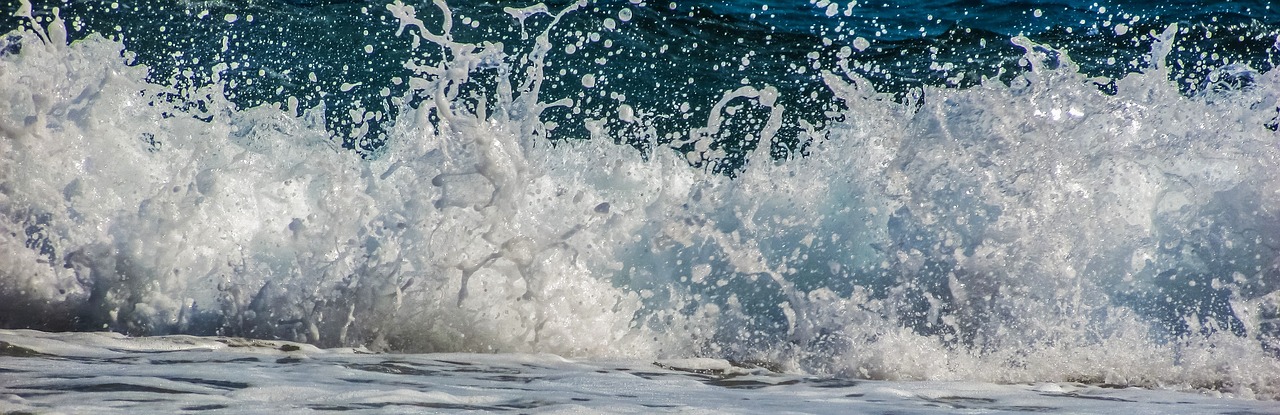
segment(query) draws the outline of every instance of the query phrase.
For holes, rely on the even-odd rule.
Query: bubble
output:
[[[868,40],[863,37],[858,37],[854,39],[853,46],[855,48],[859,51],[863,51],[871,45]]]
[[[634,117],[634,109],[630,105],[626,104],[620,104],[617,109],[618,119],[623,122],[632,123],[636,121]]]

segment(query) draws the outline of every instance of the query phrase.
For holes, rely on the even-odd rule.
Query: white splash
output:
[[[435,2],[445,17],[439,32],[426,28],[412,7],[396,1],[387,7],[414,39],[444,47],[448,60],[416,66],[385,151],[369,162],[335,148],[323,123],[323,109],[237,108],[222,96],[221,84],[197,91],[173,91],[144,82],[147,70],[120,60],[121,45],[95,36],[67,45],[60,20],[22,32],[23,49],[0,60],[0,202],[0,314],[5,325],[137,333],[218,333],[405,351],[548,352],[571,356],[706,357],[776,362],[786,369],[888,379],[961,379],[1003,382],[1072,381],[1223,390],[1245,397],[1280,398],[1277,322],[1280,305],[1280,180],[1275,132],[1267,129],[1280,89],[1276,73],[1256,74],[1254,87],[1212,99],[1182,97],[1161,65],[1116,81],[1117,94],[1104,95],[1064,57],[1052,70],[1044,47],[1016,38],[1033,70],[1004,85],[993,80],[967,90],[926,88],[921,101],[900,104],[871,90],[868,81],[829,71],[823,79],[847,109],[823,130],[805,126],[816,143],[809,157],[774,164],[761,144],[743,174],[732,180],[691,169],[688,162],[716,162],[708,137],[720,133],[731,102],[767,108],[770,118],[751,137],[767,145],[779,130],[784,109],[774,88],[761,84],[725,92],[706,122],[673,145],[692,144],[694,152],[655,151],[648,159],[605,138],[550,146],[541,112],[573,101],[542,102],[543,59],[551,48],[549,29],[582,2],[554,14],[542,8],[511,9],[514,17],[545,13],[553,19],[518,66],[500,42],[455,42],[448,6]],[[459,90],[482,70],[497,70],[497,86],[481,99],[462,97]],[[160,96],[198,96],[210,105],[200,114],[188,114]],[[650,125],[654,112],[626,104],[617,117],[640,128]],[[1151,55],[1160,63],[1171,45],[1172,29]]]

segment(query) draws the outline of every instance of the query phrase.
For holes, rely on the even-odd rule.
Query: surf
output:
[[[395,110],[354,110],[351,126],[378,125],[386,141],[370,154],[342,149],[323,104],[301,109],[298,100],[241,108],[228,97],[238,87],[214,72],[212,85],[155,82],[119,41],[93,36],[69,43],[60,15],[39,23],[25,1],[16,51],[0,55],[1,196],[0,323],[8,327],[160,334],[228,335],[400,352],[543,352],[572,357],[700,357],[765,362],[787,371],[894,380],[970,380],[1005,383],[1052,381],[1218,390],[1246,397],[1276,399],[1280,250],[1280,184],[1274,166],[1277,75],[1237,65],[1224,73],[1250,82],[1189,96],[1171,78],[1166,60],[1182,27],[1152,34],[1151,67],[1113,80],[1084,75],[1066,52],[1013,36],[1027,71],[964,88],[925,86],[909,97],[883,92],[853,69],[853,48],[817,69],[836,107],[821,124],[797,123],[806,151],[784,158],[771,151],[791,108],[771,80],[749,80],[705,104],[711,113],[674,137],[658,132],[657,120],[675,115],[616,98],[611,112],[582,114],[583,140],[551,140],[559,124],[547,115],[582,108],[582,98],[546,98],[547,61],[560,20],[588,4],[511,10],[522,31],[500,39],[458,40],[451,8],[438,0],[430,10],[393,1],[383,11],[420,56],[406,63],[405,94],[386,100]],[[731,158],[725,139],[750,149],[742,162]],[[648,147],[616,144],[621,133]]]

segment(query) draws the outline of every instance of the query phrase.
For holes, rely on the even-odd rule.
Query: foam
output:
[[[823,129],[807,128],[815,142],[807,157],[774,163],[763,144],[733,180],[688,167],[722,158],[708,143],[721,132],[730,102],[767,111],[769,120],[749,136],[769,144],[786,110],[769,84],[748,85],[724,93],[705,125],[685,134],[693,153],[659,150],[646,156],[612,143],[603,128],[593,140],[551,145],[539,114],[572,101],[541,102],[542,58],[552,47],[545,28],[524,60],[512,61],[499,43],[468,44],[451,40],[447,5],[442,30],[427,29],[409,5],[388,5],[410,37],[450,49],[451,60],[418,66],[384,149],[371,161],[335,148],[323,126],[323,109],[238,108],[223,97],[222,85],[184,92],[146,83],[147,68],[125,64],[119,43],[95,36],[67,45],[58,25],[22,32],[22,52],[0,56],[0,105],[0,303],[5,325],[51,329],[114,330],[134,334],[224,334],[396,351],[547,352],[568,356],[693,357],[767,361],[787,370],[887,379],[1085,382],[1217,389],[1248,397],[1277,398],[1276,322],[1280,188],[1274,132],[1264,128],[1276,108],[1277,74],[1255,74],[1253,87],[1206,97],[1183,97],[1160,65],[1116,81],[1116,94],[1105,95],[1064,56],[1019,37],[1032,70],[1006,85],[991,80],[969,90],[925,88],[919,101],[902,104],[874,92],[867,81],[829,68],[823,79],[847,108]],[[472,101],[458,92],[481,69],[501,74],[489,98]],[[195,115],[160,96],[199,96],[209,105]],[[643,130],[654,114],[628,105],[617,116]],[[538,7],[510,11],[516,18],[545,13],[555,22],[578,5],[556,13]],[[1152,53],[1156,63],[1168,52],[1168,39]]]
[[[0,330],[0,343],[8,357],[0,362],[8,375],[0,383],[0,410],[29,412],[170,413],[182,411],[344,410],[361,412],[435,410],[491,412],[514,409],[536,413],[643,413],[661,411],[709,413],[826,413],[842,411],[912,413],[975,411],[1058,413],[1101,413],[1118,410],[1136,413],[1196,414],[1201,413],[1275,413],[1273,403],[1135,388],[1106,388],[1075,383],[1040,383],[1033,385],[998,385],[974,382],[915,382],[869,381],[779,373],[716,359],[678,359],[653,362],[630,360],[573,360],[551,355],[452,353],[428,354],[374,354],[344,350],[284,350],[280,347],[229,347],[212,350],[183,350],[187,337],[162,336],[145,338],[149,346],[131,347],[133,340],[102,333],[48,333],[26,330]],[[98,336],[109,337],[110,346],[94,346]],[[16,354],[17,348],[40,354]]]

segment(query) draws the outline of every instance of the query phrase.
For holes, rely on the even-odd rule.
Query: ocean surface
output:
[[[539,384],[551,404],[525,404],[537,394],[470,394],[456,410],[649,410],[617,389],[650,387],[656,396],[701,384],[668,410],[768,411],[728,401],[758,398],[799,412],[825,412],[844,403],[870,411],[1103,411],[1095,399],[1057,400],[1056,393],[1132,400],[1138,413],[1275,412],[1280,395],[1280,132],[1280,7],[1264,2],[864,1],[460,1],[220,0],[10,1],[0,4],[0,330],[0,403],[16,410],[88,410],[58,390],[137,403],[115,409],[166,412],[181,408],[151,398],[174,391],[222,396],[191,407],[235,412],[235,400],[288,395],[285,389],[250,396],[239,393],[261,381],[216,379],[193,386],[146,386],[167,371],[274,371],[254,365],[278,359],[223,357],[228,343],[266,345],[258,354],[293,352],[324,363],[267,383],[307,383],[329,376],[355,397],[328,409],[389,410],[429,399],[430,385],[367,373],[473,373],[464,390],[508,387],[458,366],[479,365],[517,377],[570,379],[574,386]],[[152,363],[155,350],[206,351],[196,369]],[[76,385],[47,381],[82,363],[105,374]],[[615,395],[578,408],[571,398],[599,386]],[[356,384],[397,385],[410,392],[360,395]],[[738,388],[721,384],[741,376],[767,386]],[[851,395],[902,398],[886,408]],[[1153,402],[1188,402],[1174,411]]]
[[[631,359],[567,359],[559,355],[516,353],[442,353],[422,354],[372,353],[364,349],[319,349],[309,344],[236,338],[179,336],[129,337],[107,332],[56,333],[0,330],[5,359],[0,361],[0,409],[8,413],[165,414],[324,413],[537,413],[541,414],[610,413],[697,413],[766,414],[801,413],[906,414],[1109,414],[1192,415],[1215,414],[1260,415],[1280,413],[1274,401],[1236,399],[1116,385],[1046,382],[1030,384],[998,384],[964,381],[887,381],[775,372],[767,368],[706,358],[661,359],[646,361]]]

